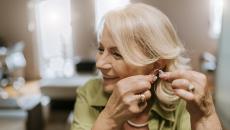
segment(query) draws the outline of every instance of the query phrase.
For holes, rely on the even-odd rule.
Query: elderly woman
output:
[[[167,17],[161,12],[155,8],[144,4],[131,4],[118,10],[113,10],[105,15],[99,28],[98,35],[98,51],[96,57],[96,66],[102,74],[102,79],[93,79],[86,83],[85,86],[77,90],[77,101],[75,105],[74,118],[71,130],[164,130],[205,130],[220,130],[221,126],[214,107],[210,93],[207,88],[206,77],[201,73],[190,70],[187,64],[187,59],[183,57],[184,49],[172,25]]]

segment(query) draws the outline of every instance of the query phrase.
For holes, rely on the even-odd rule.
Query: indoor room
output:
[[[104,82],[104,86],[115,83],[115,87],[121,85],[128,76],[133,77],[141,73],[130,67],[133,59],[137,58],[144,59],[134,55],[126,63],[126,59],[132,51],[131,45],[119,50],[123,44],[120,35],[126,38],[126,42],[133,38],[137,41],[145,43],[143,39],[139,39],[130,35],[136,32],[125,35],[131,27],[132,23],[140,24],[149,22],[138,17],[140,23],[132,21],[126,27],[125,18],[121,19],[121,25],[115,15],[126,9],[128,13],[129,5],[141,3],[145,5],[142,10],[147,10],[148,6],[152,6],[164,13],[171,22],[170,27],[155,23],[160,25],[151,24],[155,27],[155,36],[160,42],[154,43],[166,50],[161,52],[156,61],[152,59],[151,64],[159,63],[160,69],[147,73],[156,77],[156,81],[160,82],[161,75],[172,71],[167,65],[171,63],[173,57],[166,45],[159,45],[161,41],[164,44],[164,40],[175,33],[174,39],[184,46],[185,51],[181,51],[180,55],[186,58],[186,63],[190,67],[179,74],[188,78],[194,77],[198,79],[186,79],[184,83],[188,82],[187,88],[173,87],[173,80],[167,81],[174,96],[186,101],[188,106],[193,99],[188,99],[173,89],[185,89],[188,93],[199,97],[199,84],[194,83],[199,81],[203,83],[202,79],[199,75],[206,77],[204,88],[204,97],[199,99],[202,101],[207,98],[205,94],[209,93],[213,100],[213,110],[217,117],[217,122],[208,124],[216,124],[220,123],[223,130],[230,130],[230,113],[228,110],[230,107],[230,85],[230,81],[228,75],[230,72],[230,50],[230,1],[226,0],[108,0],[0,0],[0,130],[82,130],[94,126],[96,130],[96,123],[101,121],[97,115],[98,121],[94,124],[85,124],[81,125],[82,116],[89,116],[83,112],[91,113],[95,110],[85,108],[84,104],[80,104],[81,99],[77,102],[81,95],[87,100],[90,93],[97,94],[98,89],[87,91],[84,87],[93,79],[99,79]],[[161,101],[160,97],[155,93],[159,90],[155,87],[153,94],[151,89],[133,94],[138,97],[138,107],[140,102],[148,103],[149,99],[155,96]],[[116,110],[115,106],[109,106],[115,92],[119,91],[119,87],[107,91],[108,102],[98,107],[99,114],[108,108]],[[132,127],[136,128],[150,126],[150,116],[147,122],[138,124],[128,119],[122,126],[124,130],[128,127]],[[170,30],[171,26],[175,28],[161,39],[161,32],[156,29],[163,27]],[[118,49],[107,49],[108,37],[113,40]],[[130,20],[135,16],[139,16],[142,12],[130,7],[134,14],[126,17]],[[159,49],[147,51],[148,47],[144,55],[151,53],[157,57]],[[127,68],[120,72],[120,75],[127,72],[123,78],[118,79],[120,70],[125,64]],[[147,33],[136,33],[145,38],[154,32],[150,31]],[[168,123],[166,122],[157,127],[160,130],[164,130]],[[119,34],[114,36],[120,25],[124,30]],[[136,46],[134,53],[145,45]],[[156,20],[165,19],[157,14]],[[154,87],[154,82],[152,77],[150,87]],[[174,130],[183,130],[175,125]],[[171,56],[165,58],[161,54],[167,54]],[[153,19],[154,15],[149,12],[148,15]],[[140,29],[135,24],[133,30]],[[202,102],[206,108],[210,102],[206,104]],[[192,119],[192,115],[189,108],[188,111]],[[106,35],[106,29],[111,32]],[[136,60],[143,65],[146,63]],[[151,93],[149,98],[148,97],[147,91]],[[164,29],[162,34],[168,33]],[[196,129],[192,123],[191,128]],[[180,67],[176,68],[172,72],[176,71]],[[198,108],[201,112],[204,109]],[[127,52],[127,56],[122,54]],[[103,91],[107,92],[106,87]],[[153,45],[150,40],[149,44]],[[179,61],[175,65],[180,64]],[[183,76],[179,76],[181,80]],[[143,14],[143,17],[148,16]]]

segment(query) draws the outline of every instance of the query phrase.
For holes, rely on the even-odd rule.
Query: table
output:
[[[30,82],[26,82],[22,87],[17,90],[12,87],[13,86],[8,86],[5,88],[4,89],[7,93],[8,94],[8,98],[6,99],[0,99],[0,109],[22,109],[26,111],[27,112],[26,129],[27,130],[43,130],[44,128],[44,119],[42,110],[42,106],[41,102],[42,96],[40,91],[39,82],[37,81],[28,81]]]

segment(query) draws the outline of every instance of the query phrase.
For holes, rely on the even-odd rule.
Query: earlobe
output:
[[[161,59],[157,61],[153,64],[153,69],[156,70],[156,69],[160,70],[164,70],[165,66],[166,68],[166,62],[168,61]]]
[[[168,61],[164,60],[161,59],[157,61],[153,64],[152,71],[149,73],[152,75],[158,76],[160,73],[165,71],[166,65],[167,63],[166,62]]]

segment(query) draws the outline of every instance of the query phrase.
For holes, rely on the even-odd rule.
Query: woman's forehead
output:
[[[117,48],[117,46],[113,38],[112,37],[112,36],[107,27],[104,27],[104,28],[100,37],[99,44],[100,45],[105,46],[109,46],[111,48]]]

